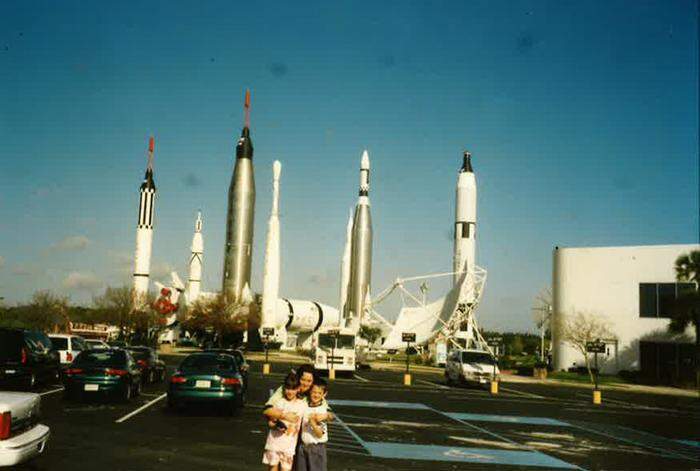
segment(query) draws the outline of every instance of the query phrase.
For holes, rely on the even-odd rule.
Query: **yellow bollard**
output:
[[[405,375],[404,373],[404,385],[406,386],[410,386],[411,384],[411,374],[406,373]]]
[[[263,375],[267,375],[270,374],[270,364],[268,363],[264,363],[263,366]]]
[[[601,392],[600,390],[593,390],[593,404],[600,405],[602,401]]]
[[[497,381],[491,381],[490,386],[490,390],[491,394],[496,395],[498,394],[499,388],[499,382]]]
[[[329,370],[329,380],[335,380],[336,376],[334,367]]]

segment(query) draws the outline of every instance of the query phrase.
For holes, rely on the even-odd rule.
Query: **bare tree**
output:
[[[562,322],[561,327],[561,333],[562,339],[574,347],[577,351],[583,355],[591,382],[594,383],[594,379],[590,363],[590,358],[585,345],[598,339],[611,339],[615,337],[610,328],[608,323],[602,316],[591,313],[577,312],[570,316],[566,317]]]
[[[107,287],[103,295],[97,296],[93,298],[93,303],[100,313],[100,319],[107,324],[115,325],[119,327],[120,337],[124,338],[131,330],[133,318],[133,288],[125,286],[119,287]]]
[[[70,324],[70,320],[68,316],[69,306],[69,298],[57,295],[48,290],[41,290],[34,293],[29,304],[23,307],[22,323],[27,327],[36,329],[47,332],[63,332],[68,331]]]
[[[248,322],[249,306],[245,306],[238,302],[230,299],[226,294],[221,293],[210,299],[199,299],[187,308],[187,316],[182,325],[187,330],[200,333],[213,331],[220,344],[223,337],[232,334],[236,334],[244,332],[248,327]]]
[[[553,309],[551,288],[547,287],[547,288],[542,289],[535,299],[534,305],[532,309],[536,324],[540,332],[540,362],[545,363],[545,334],[547,331],[551,331],[551,320]]]

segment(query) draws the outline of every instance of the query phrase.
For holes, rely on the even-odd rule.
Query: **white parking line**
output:
[[[509,392],[526,397],[529,397],[539,399],[545,399],[545,397],[540,395],[535,394],[516,390],[504,387],[500,387],[501,390]]]
[[[369,382],[369,380],[360,376],[356,374],[354,374],[353,377],[363,382]]]
[[[133,416],[139,413],[167,396],[167,393],[163,393],[163,394],[132,412],[116,420],[115,423],[121,423],[127,420]]]
[[[65,390],[63,389],[65,388],[61,387],[52,390],[40,393],[38,394],[41,396],[42,396],[55,393],[61,391]]]
[[[421,380],[417,379],[416,382],[428,385],[439,388],[440,389],[452,389],[448,387],[434,382],[423,380]]]

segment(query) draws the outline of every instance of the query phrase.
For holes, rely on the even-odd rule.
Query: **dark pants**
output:
[[[308,445],[298,444],[295,457],[295,471],[327,471],[327,466],[326,443],[321,443],[319,444],[310,444]]]

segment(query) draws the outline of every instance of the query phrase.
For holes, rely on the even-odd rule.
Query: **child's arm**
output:
[[[325,415],[323,414],[312,414],[309,419],[309,423],[311,427],[313,433],[316,438],[321,438],[324,434],[324,428],[319,420],[319,416]]]

